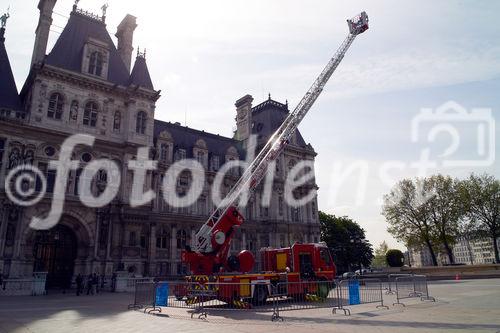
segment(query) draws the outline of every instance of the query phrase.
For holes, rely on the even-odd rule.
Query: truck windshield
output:
[[[320,256],[323,262],[328,266],[332,265],[331,264],[331,259],[330,254],[328,249],[325,248],[320,250]]]

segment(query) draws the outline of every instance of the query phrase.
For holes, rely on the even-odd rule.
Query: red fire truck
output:
[[[288,282],[285,289],[277,292],[291,296],[313,293],[323,296],[329,292],[316,281],[331,281],[335,278],[336,269],[326,244],[322,243],[303,244],[297,243],[290,247],[277,249],[269,248],[261,249],[262,269],[259,273],[253,273],[254,257],[250,251],[242,251],[236,256],[228,256],[231,240],[236,230],[245,220],[237,209],[242,191],[254,191],[267,172],[268,165],[277,159],[302,120],[310,109],[356,37],[368,29],[368,16],[364,12],[348,21],[349,34],[294,110],[290,113],[263,148],[225,198],[197,233],[192,241],[192,245],[182,252],[182,260],[188,267],[191,273],[186,279],[198,288],[211,290],[213,298],[229,303],[237,299],[262,304],[273,293],[272,286],[276,286],[281,282]],[[187,297],[192,300],[197,298],[189,295],[191,287],[176,290],[177,298]]]

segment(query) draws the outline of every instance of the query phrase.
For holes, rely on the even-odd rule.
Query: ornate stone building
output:
[[[9,277],[30,276],[33,271],[48,271],[48,287],[65,284],[74,274],[95,272],[109,276],[119,269],[138,275],[161,276],[184,274],[179,254],[213,209],[210,190],[215,174],[226,161],[245,158],[248,139],[251,134],[257,135],[259,145],[264,144],[288,113],[288,105],[269,99],[256,106],[252,106],[252,97],[248,95],[236,101],[237,128],[233,139],[154,119],[156,102],[161,94],[154,87],[147,67],[145,54],[138,53],[131,71],[133,34],[137,25],[135,16],[127,15],[117,28],[117,48],[106,29],[105,14],[98,16],[83,11],[74,6],[66,26],[50,52],[46,55],[47,43],[55,0],[39,0],[40,14],[29,75],[19,94],[16,87],[4,43],[6,32],[3,27],[0,31],[0,227],[0,272]],[[262,188],[255,193],[243,213],[247,219],[232,243],[232,251],[237,252],[245,248],[257,254],[259,248],[269,246],[287,246],[296,241],[319,242],[318,208],[316,199],[301,207],[288,207],[283,196],[283,184],[289,170],[300,160],[314,160],[316,153],[297,131],[276,165],[271,201],[268,207],[261,205]],[[49,167],[50,160],[57,160],[63,141],[74,133],[90,134],[96,138],[93,147],[77,146],[72,157],[80,161],[81,167],[70,172],[63,215],[58,225],[47,231],[32,230],[29,226],[32,216],[44,216],[49,210],[57,172]],[[164,174],[171,164],[182,158],[196,158],[206,169],[206,183],[195,205],[183,208],[172,207],[163,200],[162,185]],[[118,196],[104,208],[89,208],[80,203],[78,183],[84,166],[94,160],[104,158],[113,160],[121,170],[122,180]],[[11,202],[5,194],[5,178],[11,169],[23,164],[37,166],[47,178],[47,195],[35,206],[21,207]],[[146,206],[132,208],[129,204],[133,175],[127,166],[129,161],[136,158],[138,147],[150,147],[151,156],[158,161],[158,169],[147,175],[147,183],[157,194],[156,199]],[[181,194],[189,189],[191,180],[189,172],[176,178],[176,191]],[[228,190],[239,177],[239,170],[233,170],[224,177],[224,189]],[[93,190],[98,192],[107,179],[107,174],[98,174]],[[300,189],[304,194],[317,186],[312,183]],[[41,182],[33,181],[34,192],[41,190]]]

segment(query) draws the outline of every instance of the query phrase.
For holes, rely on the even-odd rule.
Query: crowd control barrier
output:
[[[161,308],[156,306],[157,283],[151,281],[149,282],[136,282],[135,285],[134,298],[134,302],[127,307],[130,309],[142,309],[146,312],[151,312],[156,311],[161,312]]]
[[[396,277],[395,281],[396,291],[396,295],[397,301],[392,305],[401,305],[405,306],[406,305],[400,301],[404,299],[415,298],[419,298],[423,301],[427,300],[436,302],[435,298],[429,295],[427,280],[426,276],[422,275],[413,275],[409,276],[404,276]]]
[[[401,277],[410,277],[414,274],[388,274],[387,277],[387,281],[386,294],[396,294],[396,285],[395,287],[396,282],[396,278]]]
[[[274,321],[278,320],[282,321],[285,319],[280,315],[282,311],[287,311],[324,308],[331,308],[333,313],[337,309],[342,309],[347,316],[347,310],[343,310],[341,305],[342,303],[339,299],[339,295],[336,281],[303,281],[301,282],[288,282],[278,283],[275,288],[276,294],[272,295],[273,305],[273,312],[271,320]]]
[[[135,286],[134,301],[128,308],[133,309],[140,309],[147,313],[158,312],[168,312],[168,309],[185,309],[192,317],[196,315],[201,319],[207,318],[209,314],[213,314],[222,311],[233,311],[232,315],[237,316],[237,311],[253,312],[257,318],[269,317],[273,321],[284,320],[282,314],[287,311],[328,308],[334,314],[341,312],[347,316],[351,314],[351,308],[360,304],[376,304],[377,308],[389,309],[384,303],[384,287],[381,279],[354,279],[350,280],[285,282],[273,281],[252,281],[236,283],[197,281],[192,282],[182,281],[137,282]],[[422,300],[436,300],[429,295],[426,276],[417,275],[394,277],[394,286],[397,300],[393,305],[399,304],[404,305],[401,301],[407,298],[418,297]]]
[[[341,280],[338,287],[340,304],[340,309],[347,309],[346,306],[351,306],[361,304],[380,303],[375,307],[389,309],[384,303],[382,281],[378,279],[354,279],[352,280]]]

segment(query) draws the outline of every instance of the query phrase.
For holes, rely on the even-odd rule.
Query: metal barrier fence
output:
[[[396,282],[396,278],[401,277],[409,277],[414,275],[412,274],[388,274],[387,277],[387,281],[386,294],[396,294],[396,288],[395,286]]]
[[[339,282],[338,290],[339,294],[340,308],[345,309],[350,313],[350,310],[346,309],[345,306],[349,306],[361,304],[378,303],[377,308],[389,308],[384,303],[382,281],[379,279],[356,279],[354,280],[343,280]]]
[[[292,282],[278,283],[275,288],[275,293],[272,298],[273,304],[273,310],[272,321],[278,320],[282,321],[285,319],[279,314],[284,311],[324,308],[331,308],[333,314],[338,309],[343,310],[345,315],[350,314],[349,309],[342,309],[342,302],[339,298],[338,283],[331,281],[305,281],[301,282]]]
[[[407,277],[400,276],[395,279],[396,292],[396,296],[397,300],[393,305],[397,305],[396,304],[405,306],[405,304],[400,302],[402,299],[415,298],[419,297],[423,301],[425,300],[436,301],[435,298],[429,295],[427,280],[426,276],[422,275],[412,275]]]
[[[157,307],[156,303],[157,283],[153,282],[146,282],[148,281],[141,282],[139,281],[135,283],[134,302],[127,307],[130,309],[144,309],[144,312],[148,311],[149,312],[156,311],[161,312],[161,308]]]
[[[332,309],[332,315],[342,310],[345,315],[351,315],[348,307],[360,304],[379,303],[377,307],[389,308],[384,305],[382,284],[380,280],[371,279],[367,280],[318,281],[284,282],[256,281],[245,283],[212,283],[167,281],[155,282],[137,282],[135,286],[134,303],[129,308],[142,309],[146,312],[150,313],[154,311],[162,312],[162,307],[187,309],[192,318],[195,314],[201,319],[207,318],[208,313],[231,310],[242,310],[262,314],[271,314],[271,320],[284,320],[280,313],[287,311],[326,308]]]

